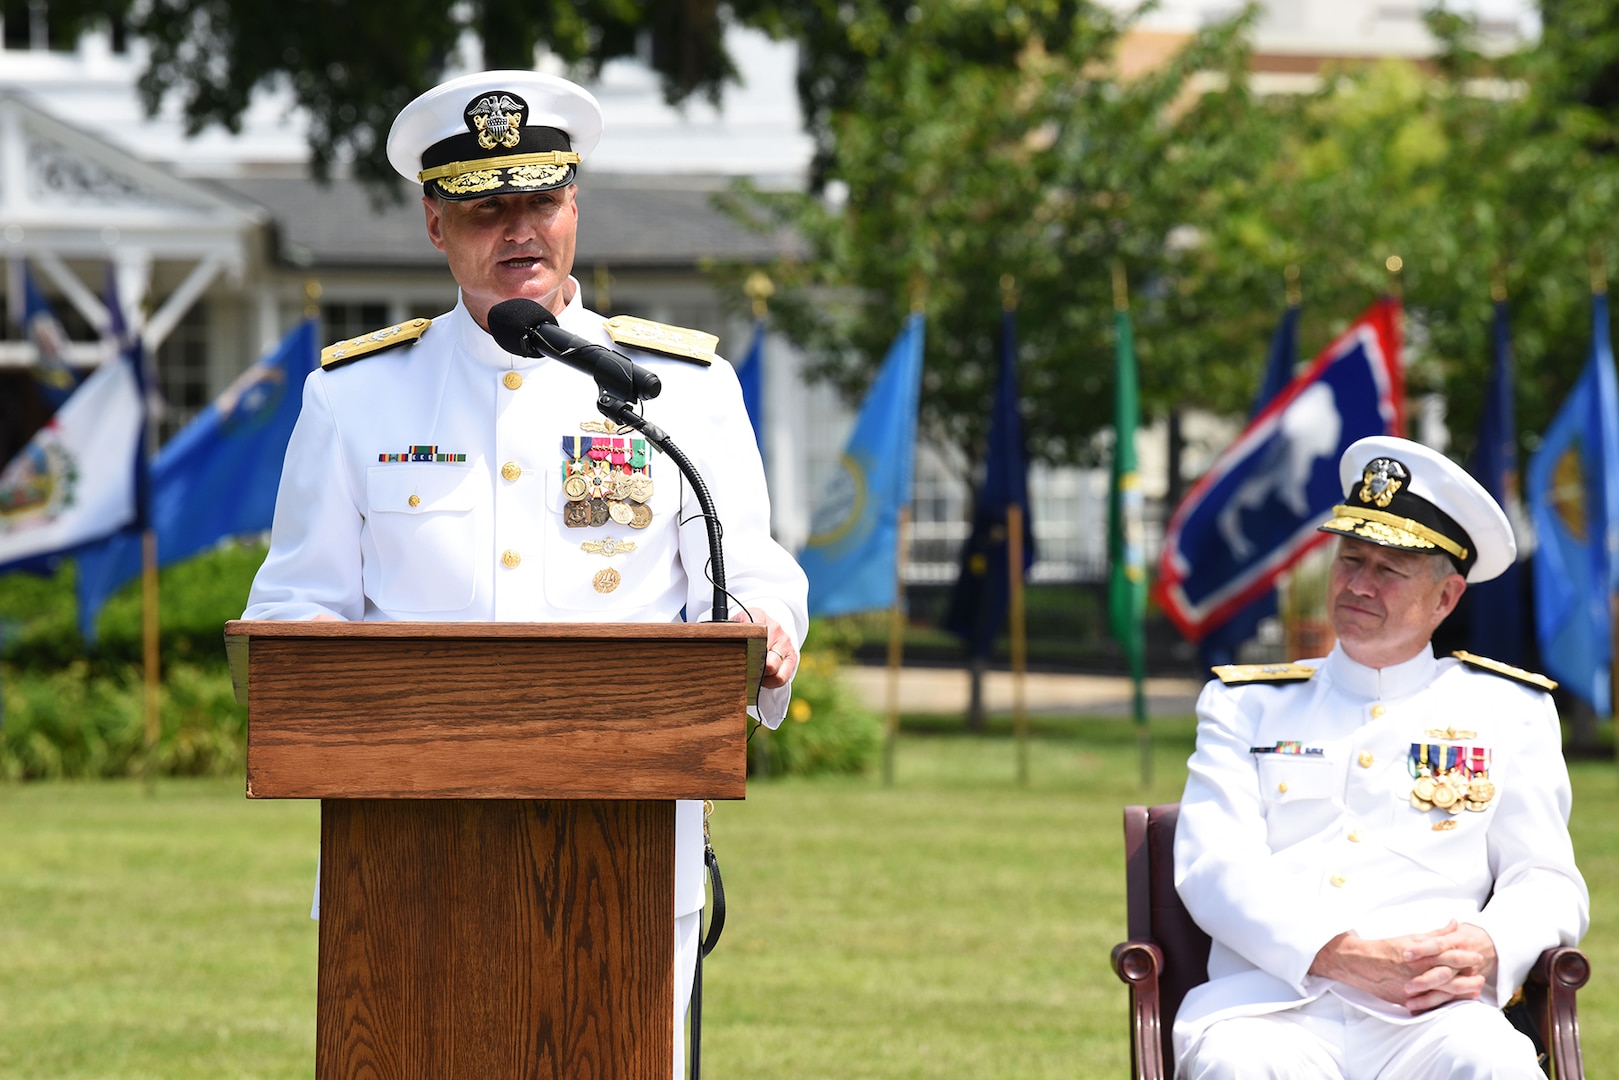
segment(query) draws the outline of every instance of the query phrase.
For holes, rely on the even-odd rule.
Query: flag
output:
[[[893,343],[864,402],[835,473],[813,515],[810,536],[799,560],[809,582],[809,610],[812,615],[825,616],[893,607],[896,602],[896,567],[900,512],[910,502],[914,461],[925,321],[920,313],[911,315]]]
[[[1132,327],[1127,308],[1121,302],[1116,308],[1115,441],[1111,474],[1109,506],[1109,580],[1108,605],[1110,633],[1123,649],[1131,676],[1139,683],[1144,674],[1145,654],[1144,624],[1147,589],[1144,540],[1143,495],[1140,487],[1135,441],[1139,418],[1139,399]]]
[[[1403,378],[1399,358],[1399,303],[1385,298],[1367,310],[1250,423],[1176,508],[1168,524],[1159,567],[1158,595],[1170,619],[1192,641],[1274,586],[1277,576],[1331,534],[1316,532],[1325,514],[1343,498],[1337,465],[1343,452],[1353,441],[1372,434],[1399,434],[1402,429]]]
[[[1276,589],[1268,588],[1246,605],[1233,611],[1223,622],[1209,627],[1199,642],[1200,657],[1206,667],[1235,662],[1237,648],[1255,635],[1261,621],[1278,613]],[[1272,400],[1284,390],[1292,380],[1297,358],[1297,329],[1301,307],[1290,302],[1272,337],[1264,373],[1250,415],[1250,420],[1259,415]]]
[[[745,410],[753,428],[757,445],[763,455],[764,447],[763,351],[766,334],[766,323],[764,318],[756,318],[753,337],[746,356],[736,370],[742,393]]]
[[[24,324],[29,340],[36,346],[37,358],[31,370],[40,392],[53,411],[64,403],[79,383],[79,378],[65,359],[68,340],[65,330],[24,264],[22,271],[24,302]]]
[[[133,355],[128,353],[101,366],[76,388],[46,424],[0,472],[0,570],[16,569],[18,564],[74,548],[107,535],[129,524],[137,516],[132,464],[139,455],[142,423],[140,389]]]
[[[160,566],[179,562],[229,537],[270,529],[286,447],[300,410],[302,385],[319,360],[316,322],[308,319],[292,330],[271,353],[248,369],[161,449],[151,466],[151,526],[157,533]],[[135,530],[126,530],[80,553],[78,564],[78,602],[81,631],[88,642],[95,639],[95,621],[108,596],[141,572],[141,537]]]
[[[1506,512],[1518,536],[1520,558],[1528,551],[1520,492],[1515,419],[1515,380],[1508,305],[1504,299],[1495,302],[1493,328],[1493,364],[1485,399],[1479,438],[1470,472]],[[1499,577],[1470,586],[1466,598],[1470,614],[1469,650],[1518,666],[1531,663],[1523,626],[1522,579],[1519,563],[1513,562]]]
[[[1011,595],[1007,524],[1009,507],[1019,506],[1022,519],[1022,570],[1026,573],[1036,560],[1027,487],[1027,456],[1022,427],[1017,372],[1017,348],[1015,311],[1002,312],[997,386],[990,419],[985,479],[978,497],[971,534],[962,554],[962,561],[944,627],[961,639],[972,657],[987,657],[1003,624]]]
[[[1616,388],[1606,295],[1593,296],[1592,333],[1587,364],[1529,461],[1526,484],[1537,544],[1534,554],[1534,603],[1541,666],[1578,698],[1592,705],[1599,717],[1611,715],[1612,630],[1610,604],[1619,571],[1619,392]]]

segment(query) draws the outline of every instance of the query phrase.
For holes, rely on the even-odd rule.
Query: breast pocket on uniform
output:
[[[395,464],[374,466],[367,471],[367,524],[378,560],[375,574],[367,574],[367,590],[376,605],[387,612],[452,612],[466,607],[473,599],[479,562],[475,509],[479,505],[482,471],[468,466],[441,464]]]
[[[1338,771],[1331,759],[1323,755],[1266,754],[1259,757],[1258,768],[1262,794],[1269,803],[1289,803],[1307,800],[1332,798],[1339,793]]]

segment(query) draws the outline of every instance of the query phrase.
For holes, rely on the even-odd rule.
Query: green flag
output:
[[[1115,319],[1117,343],[1115,416],[1116,438],[1111,477],[1109,512],[1109,630],[1124,650],[1132,678],[1139,683],[1144,676],[1144,622],[1147,587],[1143,527],[1143,498],[1139,481],[1135,437],[1139,421],[1139,402],[1132,325],[1120,286]]]

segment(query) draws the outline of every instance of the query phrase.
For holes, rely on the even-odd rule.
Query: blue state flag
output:
[[[24,300],[23,322],[29,339],[36,348],[37,358],[31,370],[39,391],[52,410],[60,407],[81,381],[66,359],[68,340],[65,330],[25,265],[22,270]]]
[[[1570,692],[1593,707],[1599,716],[1611,715],[1612,634],[1610,601],[1619,571],[1619,398],[1609,335],[1609,319],[1606,295],[1593,296],[1592,334],[1587,364],[1530,458],[1527,475],[1529,506],[1538,541],[1534,554],[1534,602],[1541,666]]]
[[[1469,470],[1507,514],[1515,529],[1523,522],[1515,416],[1515,378],[1508,303],[1504,298],[1495,302],[1492,334],[1493,364],[1486,392],[1478,442]],[[1531,664],[1525,628],[1522,598],[1523,576],[1516,560],[1496,578],[1470,586],[1464,598],[1469,614],[1469,650],[1519,667]],[[1530,546],[1519,532],[1518,551],[1525,552]]]
[[[1199,644],[1200,659],[1209,667],[1235,662],[1238,647],[1256,635],[1260,622],[1278,614],[1277,590],[1273,587],[1265,590],[1244,606],[1236,609],[1223,622],[1209,627]],[[1297,361],[1297,331],[1301,308],[1296,304],[1289,304],[1272,337],[1263,376],[1249,418],[1257,417],[1292,381]]]
[[[1337,464],[1344,450],[1360,437],[1400,432],[1403,380],[1399,358],[1399,304],[1387,298],[1366,311],[1248,425],[1175,510],[1168,525],[1160,559],[1157,593],[1166,613],[1187,638],[1194,641],[1273,586],[1277,576],[1330,535],[1316,531],[1332,507],[1343,499]]]
[[[159,565],[171,565],[232,536],[261,532],[270,528],[286,447],[300,410],[302,385],[319,360],[315,321],[306,320],[288,334],[271,354],[251,367],[161,449],[151,466],[151,526],[157,533]],[[80,626],[86,641],[94,641],[96,617],[109,596],[141,571],[140,534],[126,530],[80,553],[78,564],[78,599]]]
[[[759,317],[755,322],[753,336],[747,354],[736,370],[746,412],[753,428],[757,445],[763,455],[764,448],[764,410],[763,387],[764,347],[766,333],[766,321]]]
[[[1010,506],[1019,506],[1022,518],[1022,570],[1026,573],[1036,559],[1027,486],[1027,452],[1023,433],[1018,383],[1015,311],[1002,311],[997,386],[989,425],[985,480],[977,498],[972,531],[962,553],[962,563],[943,626],[962,640],[971,657],[987,657],[1005,621],[1010,598],[1010,573],[1007,526]]]
[[[809,580],[809,614],[825,616],[887,608],[896,603],[896,566],[900,514],[911,498],[925,323],[922,314],[911,314],[891,347],[861,409],[835,473],[813,516],[810,536],[799,560]]]

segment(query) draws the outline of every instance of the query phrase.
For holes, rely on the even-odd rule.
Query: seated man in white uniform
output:
[[[1567,824],[1572,799],[1549,679],[1469,654],[1436,659],[1429,639],[1471,582],[1489,580],[1510,565],[1517,551],[1506,516],[1481,486],[1443,455],[1403,439],[1376,436],[1352,444],[1339,463],[1345,499],[1321,530],[1338,534],[1326,604],[1338,644],[1327,657],[1290,665],[1221,667],[1198,701],[1199,727],[1175,843],[1176,888],[1196,922],[1213,938],[1207,983],[1189,992],[1173,1028],[1180,1077],[1416,1078],[1541,1077],[1532,1043],[1500,1012],[1544,948],[1578,943],[1588,924],[1589,892],[1575,865]]]
[[[712,494],[723,529],[729,593],[769,631],[758,717],[772,727],[784,718],[807,620],[805,575],[769,533],[769,504],[761,462],[732,367],[714,356],[711,335],[622,317],[610,320],[584,308],[572,271],[578,215],[576,171],[603,134],[602,110],[590,93],[566,80],[526,71],[494,71],[448,81],[409,103],[388,137],[388,157],[400,174],[422,185],[426,230],[461,289],[455,309],[329,347],[304,388],[302,411],[286,455],[268,556],[254,583],[244,619],[631,621],[705,621],[713,608],[706,529],[695,499],[673,463],[632,430],[616,427],[598,413],[593,379],[557,361],[507,354],[487,331],[491,306],[524,297],[548,308],[567,332],[625,353],[660,376],[663,391],[643,409],[692,459]],[[676,813],[676,1076],[681,1072],[680,1032],[690,988],[704,895],[701,804],[681,802]]]

